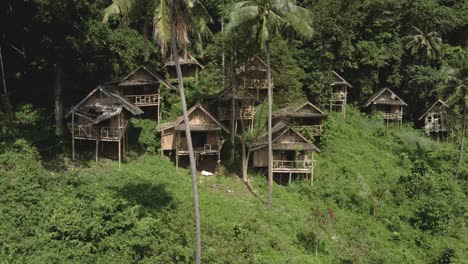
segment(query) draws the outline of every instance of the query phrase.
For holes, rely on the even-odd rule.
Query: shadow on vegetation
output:
[[[166,208],[175,209],[175,204],[171,195],[166,189],[166,186],[163,184],[159,184],[155,185],[150,183],[130,183],[125,185],[121,188],[116,190],[118,196],[123,198],[128,201],[132,205],[137,205],[147,210],[150,214],[161,211]]]

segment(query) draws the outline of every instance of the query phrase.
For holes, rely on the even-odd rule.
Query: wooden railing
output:
[[[266,79],[245,79],[245,86],[250,89],[267,89],[268,87],[268,80]]]
[[[206,144],[205,143],[203,147],[197,147],[193,148],[194,152],[199,153],[207,152],[211,153],[218,152],[219,150],[218,145]],[[186,143],[184,144],[179,145],[179,149],[177,150],[181,153],[189,152],[188,151],[188,149]]]
[[[155,106],[159,104],[159,94],[147,94],[143,95],[125,95],[126,98],[132,103],[137,106]]]
[[[400,112],[396,113],[383,113],[383,119],[388,120],[401,120],[402,118],[402,113]]]
[[[273,171],[295,170],[311,170],[313,166],[313,165],[312,161],[300,160],[296,160],[292,161],[288,160],[273,160]]]
[[[236,110],[235,116],[236,120],[240,120],[244,119],[248,120],[253,119],[254,115],[255,115],[255,111],[254,107],[247,107],[239,109],[237,107]],[[231,115],[231,108],[229,107],[222,107],[218,108],[218,116],[219,120],[230,120],[232,116]]]
[[[102,140],[113,140],[120,139],[124,134],[126,129],[127,123],[120,127],[114,128],[116,127],[98,127],[90,125],[81,125],[68,123],[68,126],[74,137],[77,138],[97,139]]]
[[[314,136],[316,136],[320,135],[323,131],[323,125],[307,125],[303,126],[294,126],[295,129],[302,133],[310,133]]]
[[[335,100],[339,101],[340,100],[345,100],[347,97],[347,93],[332,93],[331,96],[331,100]]]

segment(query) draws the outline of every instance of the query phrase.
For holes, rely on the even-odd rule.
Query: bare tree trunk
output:
[[[193,148],[188,116],[186,100],[185,98],[183,81],[181,69],[179,62],[179,58],[177,50],[177,46],[174,34],[172,34],[171,41],[171,45],[173,56],[175,63],[178,80],[178,85],[183,113],[183,117],[185,126],[185,130],[189,155],[190,167],[192,178],[192,187],[194,207],[194,216],[196,231],[196,264],[199,264],[201,261],[201,231],[200,222],[199,203],[197,181],[197,174],[196,165]]]
[[[248,180],[248,162],[250,154],[250,150],[249,152],[247,149],[246,143],[244,139],[240,139],[241,146],[242,150],[242,178],[244,182],[247,182]]]
[[[464,112],[463,116],[464,120],[463,123],[461,139],[460,146],[459,156],[457,168],[456,173],[456,177],[457,179],[461,170],[461,166],[463,162],[463,154],[464,142],[467,124],[467,106],[468,104],[466,96],[464,98]]]
[[[61,135],[63,132],[63,111],[62,90],[61,80],[62,78],[62,70],[61,66],[57,63],[54,70],[54,109],[55,117],[56,135]]]
[[[268,135],[268,197],[266,206],[267,210],[271,208],[272,199],[273,177],[273,161],[272,138],[272,107],[273,101],[272,92],[273,94],[272,87],[271,73],[270,50],[270,44],[268,40],[266,44],[267,68],[268,90],[268,125],[267,129]]]
[[[150,51],[149,50],[149,46],[148,29],[148,18],[145,18],[145,20],[143,26],[144,45],[144,52],[143,50],[144,56],[144,63],[147,63],[149,60]]]
[[[2,52],[2,48],[0,45],[0,65],[2,77],[3,90],[3,94],[6,102],[8,100],[8,96],[6,84],[6,80],[4,68]]]

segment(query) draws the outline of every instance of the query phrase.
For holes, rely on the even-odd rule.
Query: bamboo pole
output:
[[[121,149],[122,151],[121,146],[121,140],[119,137],[118,146],[118,158],[119,166],[119,170],[121,170]]]

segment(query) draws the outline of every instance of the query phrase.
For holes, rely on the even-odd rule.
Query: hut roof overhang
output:
[[[442,106],[446,108],[449,108],[449,106],[443,101],[439,99],[429,107],[418,119],[418,120],[422,120],[434,107],[440,104]]]
[[[336,71],[332,70],[332,71],[334,75],[339,81],[335,81],[330,84],[333,85],[343,85],[343,84],[351,88],[353,87],[350,83],[345,80],[341,75],[339,75]]]
[[[179,57],[179,61],[180,65],[195,65],[201,68],[201,69],[205,68],[200,64],[197,59],[196,59],[189,53],[184,49],[179,49],[178,53]],[[171,55],[168,60],[168,61],[165,62],[165,66],[168,67],[175,66],[175,62],[174,57],[171,53]]]
[[[189,117],[196,109],[200,109],[204,113],[213,121],[213,123],[197,124],[190,124],[190,128],[194,131],[219,131],[223,130],[227,133],[230,133],[229,129],[228,129],[219,121],[208,112],[204,107],[198,103],[191,107],[188,111]],[[185,130],[185,126],[183,116],[180,116],[172,121],[158,125],[156,131],[161,132],[165,130],[173,128],[176,130]]]
[[[397,95],[391,90],[388,88],[382,88],[382,89],[378,91],[378,92],[371,96],[365,105],[367,107],[372,104],[377,105],[396,105],[407,106],[407,103],[405,102]],[[386,99],[379,99],[380,96],[386,91],[390,92],[395,99],[394,100]]]
[[[311,142],[300,133],[290,126],[284,122],[280,121],[272,128],[273,139],[272,142],[272,146],[274,150],[314,150],[320,153],[320,149]],[[297,134],[302,141],[300,142],[276,143],[279,138],[289,131],[293,131],[293,133]],[[268,146],[268,140],[267,135],[264,135],[250,145],[252,151],[260,149]]]
[[[99,86],[92,91],[82,100],[77,104],[73,106],[70,110],[64,117],[67,117],[74,113],[90,121],[95,124],[111,118],[120,114],[123,108],[125,109],[134,115],[139,115],[144,113],[141,109],[133,104],[125,98],[118,94],[112,92],[105,87]],[[106,105],[97,103],[91,106],[83,106],[83,103],[87,100],[94,94],[99,91],[103,93],[110,97],[117,99],[118,104],[114,105]]]
[[[105,84],[110,85],[114,85],[122,87],[127,86],[151,85],[159,84],[160,83],[167,87],[168,89],[172,90],[176,90],[176,88],[170,84],[165,81],[165,80],[155,73],[150,70],[146,67],[142,65],[141,65],[126,76],[120,80],[109,82]],[[132,78],[138,71],[142,71],[152,78],[149,80],[132,80]]]
[[[324,118],[328,116],[327,114],[322,111],[317,107],[311,103],[309,102],[304,102],[306,103],[298,104],[294,105],[283,108],[273,112],[272,116],[276,118],[279,117],[294,117],[299,118],[303,117],[308,118]],[[318,112],[299,112],[299,109],[300,110],[306,106],[310,106]]]
[[[207,99],[212,99],[211,103],[218,102],[231,101],[232,99],[237,100],[249,100],[253,101],[258,102],[258,99],[254,96],[246,92],[233,90],[232,88],[227,88],[219,93],[219,94],[212,97],[208,97]]]
[[[265,62],[257,55],[250,58],[244,63],[239,67],[236,69],[236,73],[239,74],[246,71],[253,70],[257,71],[266,72],[267,70],[267,66]],[[251,67],[252,65],[256,60],[262,67],[262,68],[255,67],[253,68]]]

